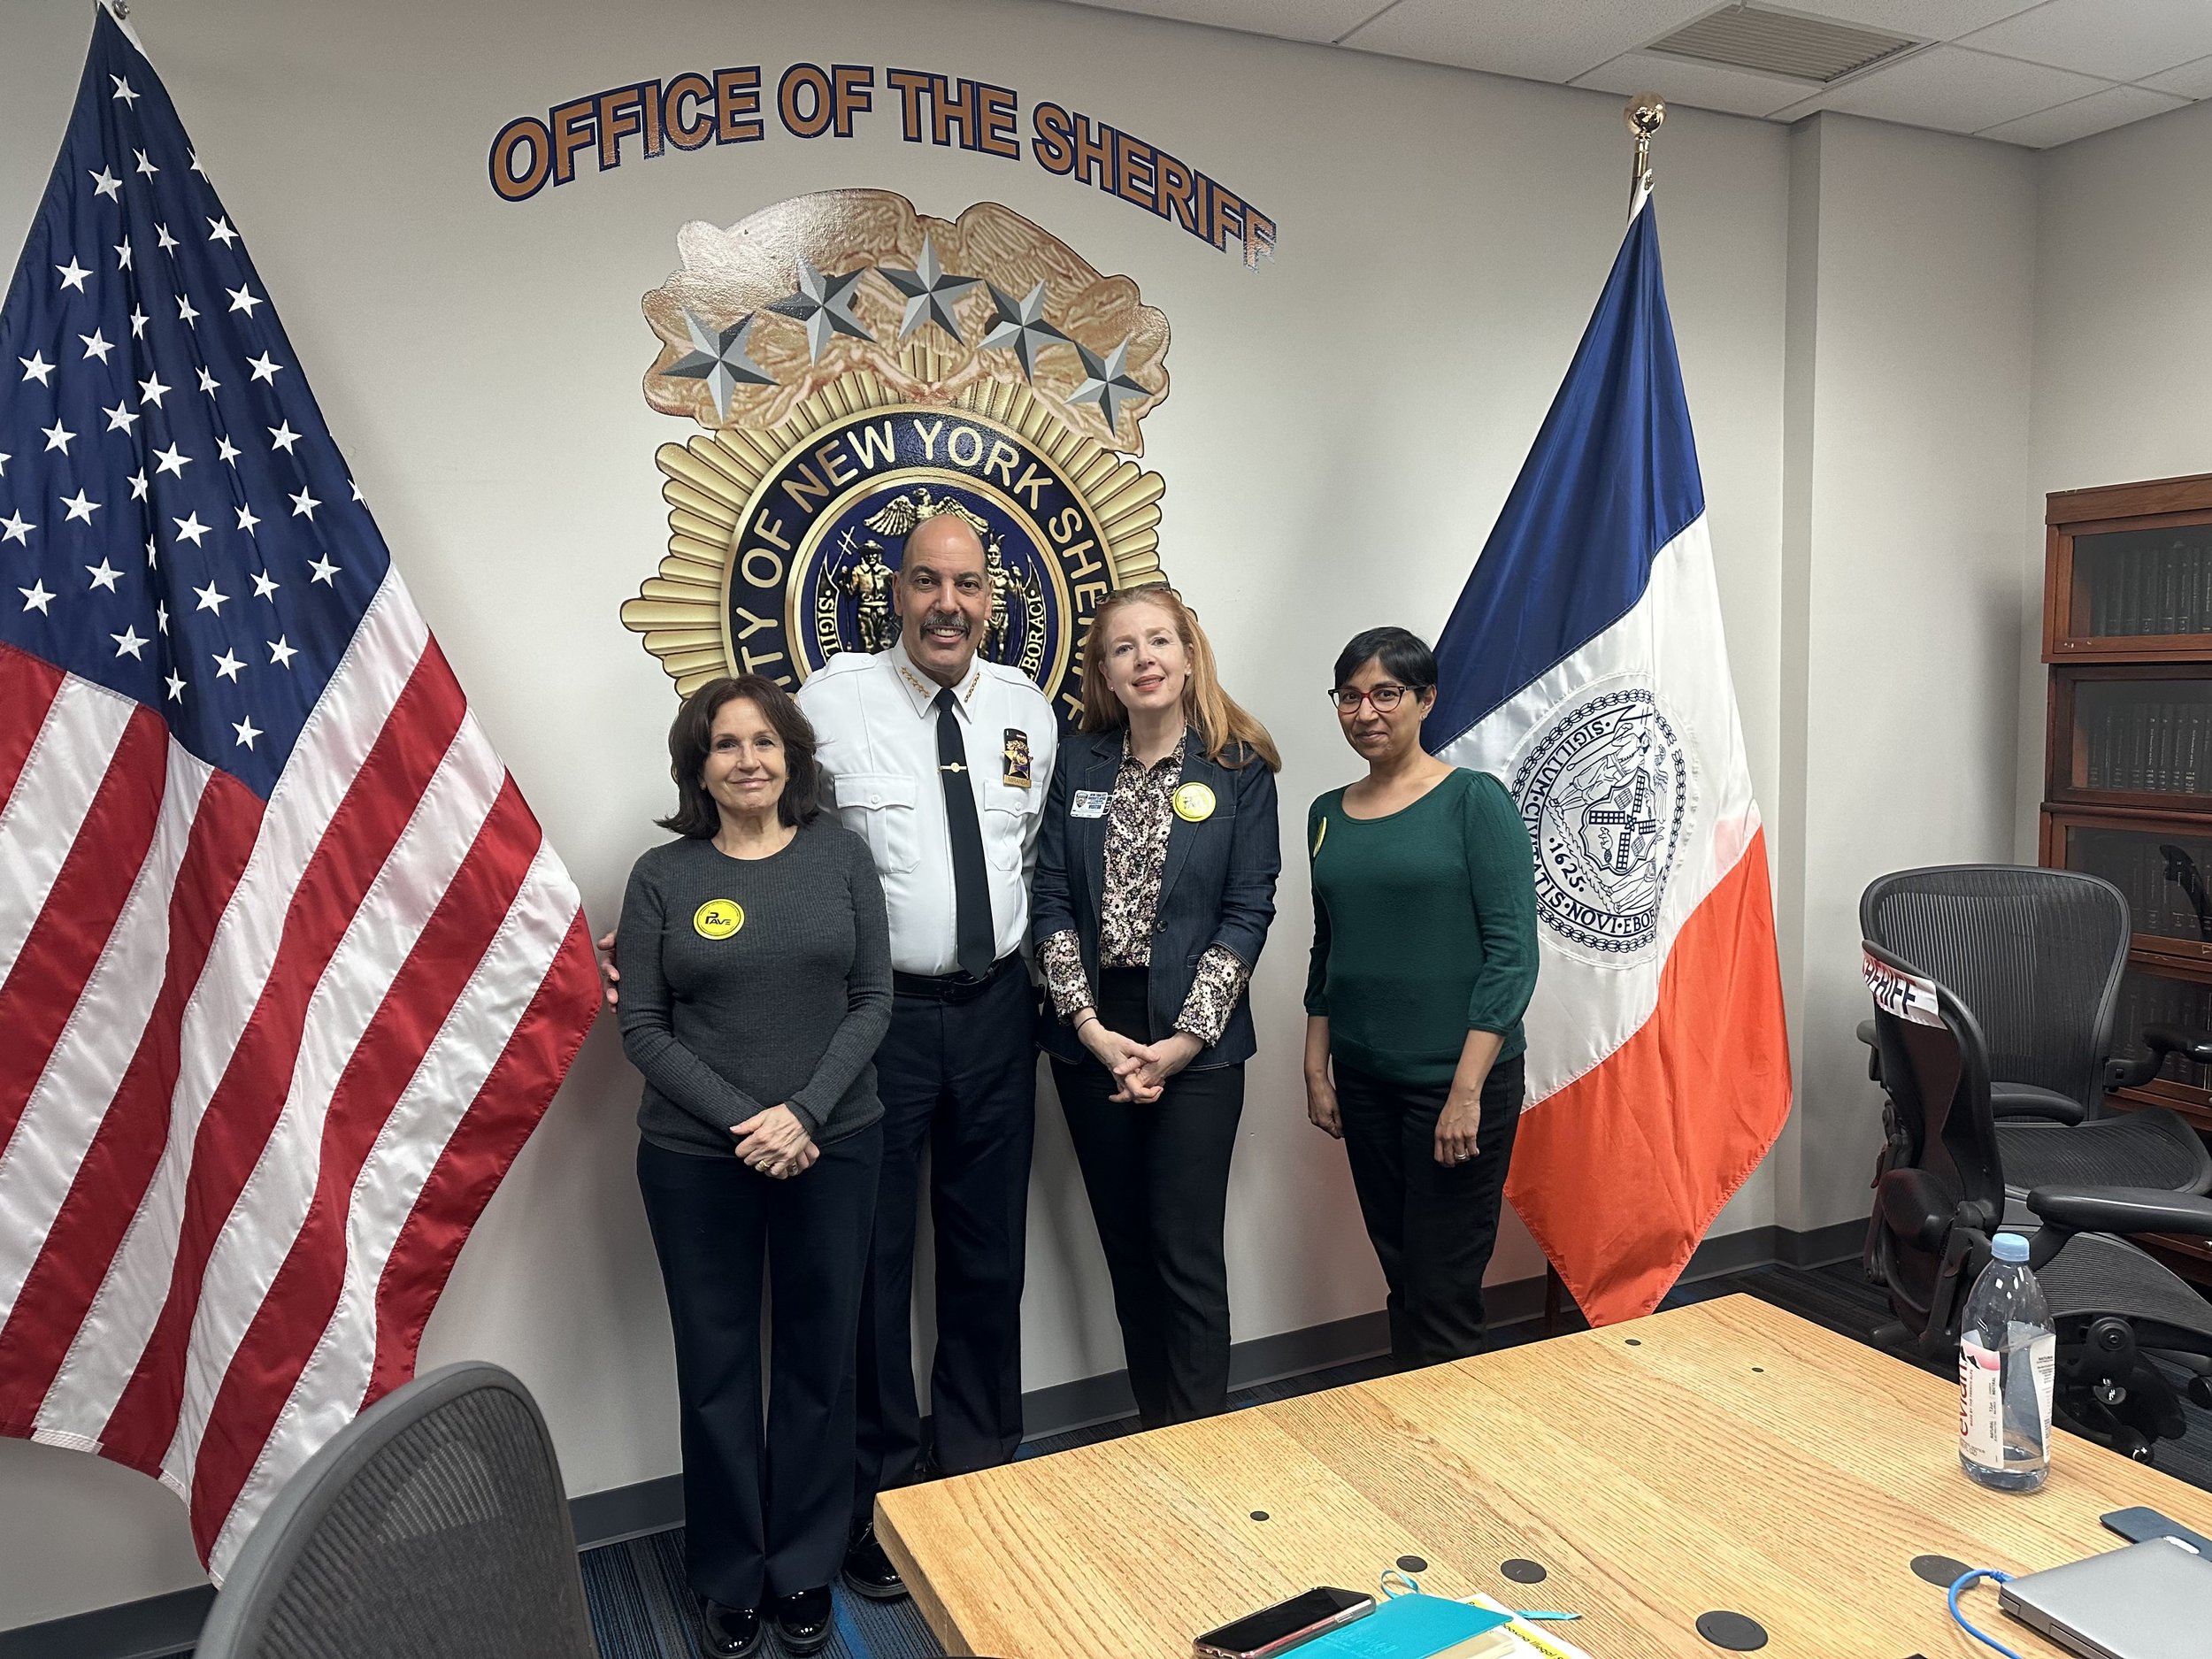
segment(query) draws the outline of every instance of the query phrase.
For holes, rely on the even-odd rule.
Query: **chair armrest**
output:
[[[1881,1081],[1879,1069],[1879,1051],[1876,1022],[1870,1018],[1858,1023],[1855,1029],[1856,1039],[1868,1048],[1868,1080],[1878,1083]]]
[[[2000,1083],[1992,1085],[1991,1098],[1993,1114],[2000,1120],[2026,1118],[2044,1119],[2070,1125],[2085,1123],[2088,1113],[2081,1102],[2051,1090],[2026,1085]]]
[[[2092,1232],[2117,1233],[2171,1233],[2212,1237],[2212,1199],[2158,1188],[2131,1187],[2092,1187],[2077,1188],[2038,1187],[2027,1194],[2027,1207],[2042,1220],[2071,1233]]]
[[[2133,1061],[2116,1059],[2106,1063],[2106,1087],[2109,1089],[2139,1087],[2157,1076],[2169,1055],[2177,1054],[2200,1065],[2212,1064],[2212,1031],[2187,1029],[2168,1025],[2147,1026],[2140,1035],[2149,1053]]]

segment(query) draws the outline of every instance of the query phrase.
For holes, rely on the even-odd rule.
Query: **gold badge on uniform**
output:
[[[1216,795],[1208,785],[1201,782],[1190,782],[1179,786],[1171,798],[1173,809],[1178,816],[1189,822],[1202,822],[1211,816],[1217,804]]]
[[[1021,728],[1005,728],[1003,734],[1003,784],[1025,790],[1032,786],[1032,759],[1027,732]]]
[[[712,940],[726,939],[739,931],[744,924],[745,915],[741,904],[731,899],[714,899],[699,907],[693,918],[694,930],[703,937]]]

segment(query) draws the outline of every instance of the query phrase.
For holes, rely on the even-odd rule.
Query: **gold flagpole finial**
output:
[[[1659,129],[1667,115],[1664,101],[1655,94],[1637,94],[1631,98],[1624,109],[1624,123],[1636,138],[1632,183],[1632,214],[1651,188],[1650,147],[1651,138]]]

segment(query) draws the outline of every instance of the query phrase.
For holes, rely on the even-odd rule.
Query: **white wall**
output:
[[[1283,741],[1286,815],[1354,772],[1320,698],[1328,661],[1352,629],[1387,619],[1432,630],[1450,606],[1563,373],[1621,235],[1625,154],[1616,98],[1093,12],[988,0],[833,0],[733,9],[699,0],[280,4],[279,0],[144,0],[134,19],[262,272],[396,557],[486,724],[603,921],[665,799],[666,681],[615,618],[665,537],[652,450],[688,428],[645,407],[638,382],[655,349],[637,301],[673,267],[676,227],[698,217],[726,224],[787,195],[856,182],[902,191],[933,215],[995,198],[1045,224],[1105,272],[1129,272],[1173,325],[1173,396],[1148,422],[1148,462],[1168,478],[1163,560],[1214,631],[1228,680]],[[1887,457],[1911,467],[1917,508],[1884,533],[1883,572],[1942,568],[1965,517],[1902,436],[1816,479],[1814,604],[1851,606],[1852,628],[1785,626],[1783,412],[1791,140],[1779,127],[1679,110],[1658,145],[1669,287],[1704,466],[1719,576],[1755,781],[1785,849],[1795,833],[1781,786],[1787,693],[1835,697],[1886,582],[1855,584],[1850,491],[1882,492]],[[901,143],[887,96],[852,141],[789,139],[624,165],[510,207],[486,188],[484,150],[503,120],[620,81],[694,66],[800,59],[908,64],[987,79],[1109,119],[1219,176],[1279,220],[1280,257],[1256,274],[1133,208],[1021,164]],[[631,1175],[635,1078],[600,1030],[485,1216],[427,1332],[422,1363],[482,1355],[518,1371],[547,1409],[572,1492],[599,1491],[677,1468],[667,1327]],[[1304,1125],[1295,1067],[1309,902],[1294,856],[1254,993],[1262,1032],[1232,1194],[1231,1286],[1240,1340],[1372,1310],[1381,1293],[1337,1148]],[[180,1510],[150,1481],[49,1448],[0,1441],[0,1629],[196,1582]],[[1033,1388],[1115,1369],[1120,1356],[1094,1236],[1056,1113],[1046,1110],[1034,1189],[1025,1383]],[[12,248],[35,208],[83,59],[84,0],[0,0],[0,244]],[[1881,303],[1935,307],[1911,337],[1939,358],[1949,319],[1978,327],[1973,296],[1838,268],[1819,367],[1859,381],[1835,406],[1879,440],[1880,368],[1850,360]],[[1798,861],[1826,882],[1878,767],[1826,773],[1828,743],[1857,752],[1859,706],[1834,708],[1795,734],[1816,805],[1838,821]],[[2023,160],[1933,140],[1947,173],[1910,198],[1956,282],[1985,281],[1947,196],[2024,177]],[[1878,219],[1887,177],[1874,154],[1821,202],[1841,234]],[[1911,634],[1886,665],[1926,705],[1948,695],[1937,641]],[[1926,358],[1892,364],[1933,430],[1958,403]],[[1724,1215],[1721,1232],[1778,1218],[1764,1171]],[[1953,757],[1982,795],[2012,786],[1964,743]],[[1497,1277],[1541,1271],[1517,1228],[1500,1248]],[[1821,1202],[1780,1218],[1810,1225],[1841,1213]],[[1795,1171],[1830,1154],[1826,1137],[1796,1151]],[[1835,1151],[1858,1179],[1871,1144]],[[2024,393],[1996,373],[1978,396]]]
[[[1786,983],[1793,988],[1798,1104],[1773,1160],[1782,1224],[1806,1230],[1864,1215],[1880,1105],[1853,1030],[1868,1011],[1859,973],[1857,896],[1886,870],[2013,856],[2021,627],[2039,605],[2039,548],[2024,537],[2036,226],[2032,152],[1840,115],[1819,115],[1793,128],[1786,554],[1783,906]]]

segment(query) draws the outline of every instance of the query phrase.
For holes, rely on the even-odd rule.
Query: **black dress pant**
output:
[[[1217,1414],[1225,1409],[1230,1355],[1230,1315],[1223,1238],[1226,1191],[1243,1097],[1242,1064],[1180,1072],[1168,1080],[1157,1102],[1141,1104],[1110,1100],[1118,1086],[1107,1069],[1089,1056],[1077,1065],[1055,1059],[1053,1071],[1108,1265],[1140,1422],[1147,1429]],[[1125,1035],[1141,1035],[1147,1028],[1145,971],[1124,968],[1102,972],[1097,1007],[1105,1025]]]
[[[1389,1082],[1336,1061],[1333,1074],[1344,1141],[1363,1220],[1388,1286],[1387,1308],[1393,1360],[1405,1370],[1469,1356],[1482,1351],[1486,1328],[1482,1280],[1497,1238],[1503,1188],[1524,1097],[1524,1058],[1518,1056],[1493,1064],[1481,1093],[1477,1156],[1463,1164],[1443,1166],[1434,1159],[1433,1137],[1449,1087],[1425,1087]]]
[[[1019,958],[1008,958],[978,991],[917,995],[896,976],[891,1025],[876,1057],[879,1093],[885,1108],[882,1173],[862,1311],[858,1375],[858,1464],[851,1497],[855,1524],[871,1519],[875,1493],[910,1481],[921,1450],[920,1414],[914,1386],[910,1310],[921,1163],[927,1150],[935,1247],[936,1345],[930,1385],[935,1460],[946,1472],[970,1472],[1011,1461],[1021,1440],[1020,1308],[1035,1102],[1034,1002],[1027,972]]]
[[[854,1436],[854,1366],[862,1281],[883,1138],[877,1125],[822,1146],[818,1162],[805,1172],[781,1181],[752,1171],[733,1154],[695,1156],[641,1141],[637,1174],[671,1308],[680,1390],[687,1577],[695,1592],[736,1609],[834,1582],[846,1548]],[[764,1432],[761,1340],[764,1259],[772,1292],[770,1378]]]

